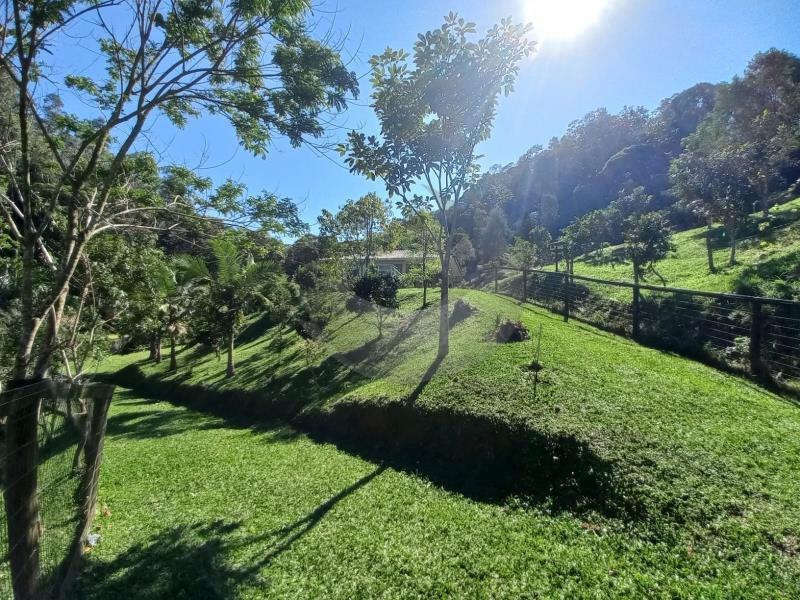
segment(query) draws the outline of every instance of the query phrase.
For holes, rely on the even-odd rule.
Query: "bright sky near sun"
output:
[[[410,49],[418,33],[440,26],[444,15],[453,10],[476,24],[480,33],[505,16],[532,22],[539,50],[521,69],[514,94],[500,102],[492,138],[478,147],[484,168],[513,161],[530,147],[563,133],[569,123],[600,106],[616,112],[626,104],[655,108],[660,100],[701,81],[717,82],[742,72],[754,53],[774,47],[800,53],[800,2],[793,0],[416,0],[322,0],[316,3],[317,32],[343,40],[343,53],[352,70],[361,75],[361,95],[346,114],[336,118],[329,135],[332,141],[342,140],[348,129],[363,128],[369,133],[378,129],[369,105],[368,58],[388,46]],[[345,201],[371,191],[384,192],[380,184],[349,173],[337,155],[321,156],[306,148],[294,149],[280,140],[265,160],[254,158],[240,148],[230,127],[217,119],[203,117],[178,132],[160,117],[147,133],[147,141],[162,151],[160,160],[202,167],[204,173],[219,183],[228,177],[244,182],[253,193],[265,189],[294,199],[301,204],[304,219],[313,224],[322,208],[334,209]],[[66,97],[67,107],[78,110],[79,104]]]

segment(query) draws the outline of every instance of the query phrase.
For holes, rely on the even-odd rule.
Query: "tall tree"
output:
[[[334,217],[334,228],[338,238],[343,243],[346,250],[353,257],[358,257],[363,266],[364,272],[368,269],[371,261],[375,254],[379,235],[385,228],[390,216],[390,209],[389,204],[374,193],[369,193],[356,200],[349,200],[342,206]]]
[[[476,145],[490,136],[499,96],[512,91],[521,60],[533,51],[533,44],[525,39],[530,27],[516,24],[506,18],[490,29],[482,39],[473,41],[476,26],[450,12],[440,28],[419,35],[413,50],[413,59],[403,50],[387,49],[383,54],[372,57],[372,104],[380,124],[380,137],[351,132],[342,150],[352,171],[383,180],[390,197],[399,196],[399,204],[420,211],[434,204],[443,223],[443,238],[438,248],[442,269],[438,356],[443,357],[449,352],[449,273],[455,232],[464,194],[474,180],[477,171],[475,151]],[[424,195],[415,194],[411,190],[424,190]]]
[[[493,270],[494,282],[494,291],[497,292],[498,288],[498,270],[507,249],[507,240],[509,231],[505,216],[501,206],[495,206],[490,212],[486,222],[480,233],[480,251],[481,259],[485,264],[490,265]]]
[[[264,156],[274,135],[284,135],[295,145],[322,134],[321,112],[345,109],[347,96],[357,91],[356,75],[348,71],[335,51],[309,36],[304,17],[308,6],[304,2],[178,1],[147,0],[139,2],[42,0],[35,2],[11,0],[1,16],[0,70],[13,86],[15,109],[14,128],[4,129],[0,164],[10,192],[0,195],[0,210],[22,255],[19,341],[12,378],[41,377],[47,372],[54,351],[71,281],[90,239],[100,232],[117,229],[162,227],[177,203],[165,203],[153,195],[139,194],[126,166],[130,151],[158,112],[180,127],[204,111],[228,119],[247,150]],[[54,99],[59,87],[39,74],[59,72],[58,58],[68,55],[73,32],[89,28],[97,34],[96,52],[105,62],[105,70],[68,74],[63,83],[97,111],[84,120],[62,112]],[[41,290],[33,284],[38,267],[48,275]],[[44,234],[57,228],[56,244],[47,245]],[[51,173],[44,179],[35,174],[44,167]],[[37,345],[44,324],[45,335]]]

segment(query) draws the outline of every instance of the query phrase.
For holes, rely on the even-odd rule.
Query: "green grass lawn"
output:
[[[729,267],[729,249],[723,236],[715,244],[714,259],[717,272],[711,273],[708,269],[704,227],[676,233],[673,238],[676,250],[666,258],[656,263],[656,269],[664,278],[668,286],[690,289],[723,292],[736,291],[742,281],[756,281],[764,295],[781,295],[775,286],[775,280],[799,274],[797,270],[800,263],[800,197],[790,202],[774,207],[769,220],[764,221],[760,213],[752,214],[743,239],[737,246],[737,263]],[[632,281],[631,265],[621,257],[622,247],[611,247],[603,250],[599,257],[582,257],[574,262],[574,274],[609,280]],[[606,295],[630,302],[630,290],[599,285],[599,291]],[[521,286],[518,273],[508,272],[500,285],[501,292]],[[646,283],[661,285],[661,280],[651,275]],[[554,265],[548,265],[544,270],[554,270]]]
[[[451,355],[435,369],[436,310],[414,311],[420,295],[404,290],[401,314],[391,320],[383,338],[376,341],[372,315],[338,314],[316,355],[294,333],[254,323],[237,350],[240,371],[232,381],[223,379],[224,362],[197,349],[181,351],[178,372],[142,363],[143,354],[112,358],[103,367],[107,373],[135,364],[137,391],[120,389],[109,420],[100,502],[109,510],[95,525],[102,536],[75,591],[80,598],[447,597],[799,597],[800,588],[800,407],[744,380],[535,309],[478,291],[453,291],[480,311],[452,329]],[[375,427],[353,431],[355,440],[317,434],[302,417],[312,412],[318,421],[360,415],[411,414],[424,435],[408,459],[399,457],[392,446],[372,443],[379,421],[351,420]],[[425,418],[470,432],[488,430],[510,437],[529,461],[495,495],[479,493],[464,474],[501,467],[479,434],[472,445],[445,427],[436,435]],[[537,386],[524,366],[532,360],[534,343],[498,344],[489,339],[498,315],[523,321],[535,334],[542,325],[541,365]],[[290,419],[253,421],[232,416],[238,398],[259,399]],[[217,417],[154,399],[189,401],[198,392],[220,394]],[[463,446],[471,465],[426,454],[425,447],[441,449],[451,442]],[[408,437],[414,433],[397,426],[393,433]]]

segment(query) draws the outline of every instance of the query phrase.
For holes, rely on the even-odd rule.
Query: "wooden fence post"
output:
[[[84,452],[86,467],[82,483],[81,491],[84,501],[82,520],[82,528],[78,535],[82,544],[90,531],[94,516],[101,463],[108,411],[114,387],[108,386],[90,386],[91,415],[87,423],[88,429]]]
[[[568,322],[570,314],[569,289],[569,279],[568,272],[564,270],[563,275],[563,283],[562,290],[564,295],[563,316],[565,322]]]
[[[632,339],[639,339],[640,329],[640,297],[641,293],[638,281],[633,284],[632,317]]]
[[[523,295],[522,300],[523,302],[527,301],[528,296],[527,291],[527,271],[526,269],[522,269],[523,283]]]
[[[758,377],[763,377],[768,374],[764,364],[761,358],[761,348],[762,326],[763,315],[761,302],[751,302],[751,327],[750,332],[749,355],[751,372]]]
[[[41,531],[37,489],[38,416],[42,395],[50,388],[47,381],[30,382],[20,381],[9,385],[11,404],[6,428],[5,489],[5,509],[8,529],[9,559],[12,586],[15,600],[39,600],[40,564],[39,542]]]

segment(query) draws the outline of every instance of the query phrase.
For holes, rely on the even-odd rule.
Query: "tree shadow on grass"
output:
[[[525,421],[502,416],[462,412],[456,407],[431,407],[418,404],[417,400],[444,360],[438,357],[431,364],[416,387],[404,401],[379,403],[340,400],[327,410],[306,413],[300,425],[315,440],[334,444],[341,449],[370,461],[419,475],[444,488],[482,502],[503,503],[514,497],[545,510],[578,514],[597,512],[609,517],[636,520],[645,518],[644,506],[616,472],[614,463],[602,457],[586,442],[568,434],[539,431]]]
[[[384,471],[386,467],[378,467],[319,505],[306,515],[277,529],[251,536],[241,535],[242,521],[232,522],[223,520],[172,527],[155,532],[148,540],[134,544],[123,553],[109,561],[90,561],[76,584],[71,596],[75,598],[87,598],[206,599],[235,597],[244,586],[265,588],[269,583],[259,575],[274,560],[310,531],[339,503],[368,484]],[[230,556],[236,554],[235,562]]]
[[[208,418],[204,419],[182,410],[161,408],[156,410],[129,412],[114,415],[109,417],[107,421],[107,435],[125,439],[144,439],[165,437],[183,433],[189,430],[194,431],[199,430],[220,429],[226,425],[222,422]]]
[[[113,374],[101,375],[98,379],[130,388],[151,399],[169,402],[221,418],[227,426],[252,428],[255,422],[262,425],[259,429],[273,429],[276,421],[286,424],[292,422],[300,414],[331,400],[363,383],[364,378],[336,359],[330,357],[318,365],[272,378],[264,385],[253,390],[233,389],[220,389],[215,387],[185,384],[182,380],[146,376],[137,365],[130,365]],[[176,421],[170,425],[170,410],[161,418],[154,414],[144,419],[135,416],[125,416],[112,422],[113,416],[109,421],[109,434],[119,433],[131,437],[151,437],[195,427],[197,419],[189,416],[183,419],[175,413]],[[237,385],[245,385],[250,381],[246,369],[236,381]],[[258,378],[258,373],[251,373],[250,377]]]
[[[417,330],[417,325],[422,317],[426,314],[424,310],[415,310],[413,314],[396,328],[390,337],[376,337],[349,351],[337,353],[333,357],[355,370],[370,378],[377,378],[386,375],[399,362],[403,360],[403,354],[418,351],[417,347],[409,348],[405,352],[400,345],[411,338]],[[394,354],[396,360],[388,361],[387,359]]]

